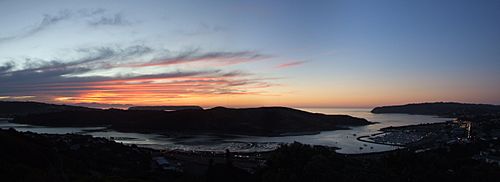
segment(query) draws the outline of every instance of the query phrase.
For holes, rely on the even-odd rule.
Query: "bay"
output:
[[[369,108],[298,108],[305,111],[329,114],[343,114],[363,118],[376,123],[371,125],[352,127],[348,130],[323,131],[318,134],[289,136],[272,137],[224,135],[214,135],[210,134],[196,135],[175,135],[169,136],[151,133],[147,134],[139,133],[120,132],[106,129],[102,127],[51,127],[39,126],[11,123],[6,120],[0,120],[0,128],[13,128],[19,131],[28,131],[37,133],[60,134],[72,133],[79,134],[91,135],[95,137],[102,137],[126,144],[135,144],[144,147],[169,150],[197,151],[223,152],[227,149],[234,152],[260,152],[273,150],[281,144],[286,143],[298,142],[306,144],[327,146],[340,148],[336,152],[349,154],[379,152],[397,149],[398,147],[393,146],[369,143],[358,141],[356,137],[380,133],[379,129],[391,126],[401,126],[428,123],[437,123],[452,120],[452,118],[442,118],[434,116],[399,114],[375,114],[371,113]]]

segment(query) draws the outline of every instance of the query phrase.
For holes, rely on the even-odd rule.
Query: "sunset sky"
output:
[[[135,105],[187,105],[244,107],[263,106],[322,107],[367,107],[414,102],[449,101],[500,104],[500,1],[423,0],[407,1],[398,0],[292,1],[267,0],[257,1],[190,1],[122,1],[103,0],[89,1],[46,1],[0,0],[0,100],[25,100],[107,107]]]

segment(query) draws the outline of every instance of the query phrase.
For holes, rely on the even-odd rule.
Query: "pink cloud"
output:
[[[286,68],[300,65],[305,63],[308,61],[294,61],[290,62],[277,65],[275,68]]]

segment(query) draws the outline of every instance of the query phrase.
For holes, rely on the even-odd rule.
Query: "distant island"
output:
[[[458,103],[452,102],[436,102],[434,103],[422,103],[401,105],[389,106],[376,107],[370,112],[375,113],[398,113],[407,114],[430,115],[434,115],[448,117],[453,117],[467,115],[472,115],[494,113],[500,113],[500,106],[495,105],[481,104]]]
[[[317,133],[321,131],[344,129],[348,129],[348,126],[358,126],[371,124],[373,123],[362,118],[358,118],[346,115],[329,115],[317,113],[312,113],[295,109],[283,107],[266,107],[237,109],[231,108],[217,107],[210,109],[189,109],[166,112],[167,111],[149,110],[91,109],[77,108],[70,107],[65,109],[65,107],[60,108],[50,104],[46,105],[41,104],[37,104],[38,109],[31,103],[26,103],[31,110],[41,112],[32,112],[27,114],[17,114],[12,122],[37,125],[59,127],[82,127],[105,126],[118,131],[166,133],[183,133],[198,134],[205,133],[228,134],[236,134],[260,136],[269,136],[292,135],[296,133],[306,134],[307,133]],[[50,112],[42,112],[48,107],[53,107],[58,108]]]
[[[187,110],[203,110],[203,108],[199,106],[132,106],[134,107],[129,107],[128,110],[146,110],[163,111],[170,111]]]

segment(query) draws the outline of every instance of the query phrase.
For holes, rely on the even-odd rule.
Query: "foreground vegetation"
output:
[[[434,181],[494,181],[500,177],[498,165],[487,163],[473,159],[473,156],[479,152],[487,144],[453,145],[448,147],[419,153],[409,150],[399,150],[376,155],[372,154],[356,155],[344,155],[336,153],[324,147],[303,145],[298,143],[285,145],[276,150],[270,157],[267,162],[268,166],[262,170],[262,181],[387,181],[426,181],[430,180]],[[497,140],[495,146],[500,144]]]

